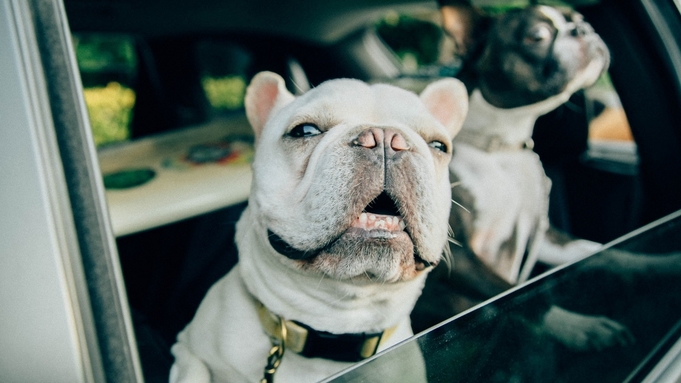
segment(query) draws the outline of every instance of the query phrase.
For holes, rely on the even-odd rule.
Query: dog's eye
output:
[[[524,39],[528,43],[537,43],[543,41],[549,40],[552,36],[552,30],[546,25],[538,25],[530,30],[526,35]]]
[[[314,136],[323,133],[316,125],[309,123],[304,123],[296,126],[288,133],[289,136],[297,138],[308,137]]]
[[[447,145],[440,141],[433,141],[428,144],[431,148],[447,153]]]

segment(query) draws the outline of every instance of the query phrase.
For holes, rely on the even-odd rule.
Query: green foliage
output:
[[[481,8],[485,14],[490,15],[499,15],[509,11],[515,9],[523,8],[528,6],[529,2],[521,0],[522,1],[510,1],[506,3],[502,4],[497,4],[490,6],[482,6]]]
[[[226,76],[224,77],[203,77],[202,82],[203,88],[211,106],[216,109],[229,110],[234,110],[241,109],[243,105],[246,86],[246,80],[241,76]]]
[[[538,4],[553,6],[560,6],[562,7],[569,6],[568,2],[561,0],[540,0],[535,2],[528,0],[479,0],[472,3],[484,10],[486,14],[495,15],[500,14],[513,9],[522,8],[529,6],[535,3]],[[598,0],[571,0],[574,2],[592,2]]]
[[[111,82],[105,87],[96,87],[84,89],[84,95],[88,110],[95,143],[98,146],[126,140],[130,137],[129,125],[135,100],[135,95],[134,91],[115,82]]]
[[[377,30],[380,36],[393,51],[403,60],[415,59],[418,66],[434,64],[438,59],[439,55],[439,47],[442,36],[442,32],[439,26],[429,21],[422,20],[411,16],[395,13],[391,13],[378,23]]]
[[[128,140],[130,136],[129,126],[135,101],[135,92],[127,85],[132,83],[135,75],[137,63],[134,46],[134,40],[131,36],[117,35],[87,34],[78,34],[73,36],[77,59],[84,87],[84,95],[89,114],[94,139],[97,146]]]
[[[79,67],[82,72],[97,72],[115,70],[129,72],[134,71],[136,64],[136,59],[133,39],[128,36],[112,36],[93,34],[74,35],[77,59]]]

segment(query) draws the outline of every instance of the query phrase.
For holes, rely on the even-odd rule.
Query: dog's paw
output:
[[[609,347],[618,346],[625,346],[633,344],[635,340],[633,335],[627,327],[611,319],[601,316],[591,316],[575,313],[553,305],[544,317],[543,326],[543,330],[549,335],[570,349],[577,351],[595,350],[599,351]]]
[[[538,259],[542,262],[552,266],[556,266],[574,262],[582,259],[600,250],[603,246],[602,244],[586,240],[578,239],[572,239],[564,243],[553,242],[553,238],[548,236],[541,242],[539,250]]]

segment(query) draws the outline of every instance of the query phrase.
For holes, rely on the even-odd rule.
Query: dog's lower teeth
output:
[[[357,227],[366,230],[375,230],[398,231],[404,230],[406,226],[401,218],[396,216],[389,216],[379,215],[363,212],[360,215],[353,224],[353,227]]]

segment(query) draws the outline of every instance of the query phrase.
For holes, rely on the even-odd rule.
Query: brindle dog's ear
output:
[[[456,48],[456,54],[465,59],[472,55],[486,34],[491,22],[491,18],[487,16],[479,9],[471,5],[470,1],[462,0],[439,0],[443,27],[444,31],[453,38]]]
[[[280,107],[294,100],[295,97],[287,90],[283,78],[277,74],[272,72],[259,72],[252,80],[246,91],[245,100],[244,102],[247,116],[257,139],[260,135],[265,125],[270,117],[275,107]]]

